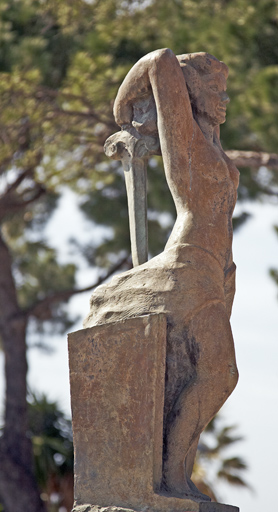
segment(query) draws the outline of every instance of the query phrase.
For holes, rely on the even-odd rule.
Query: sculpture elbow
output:
[[[133,112],[132,103],[128,102],[115,101],[114,105],[113,110],[114,117],[117,124],[122,127],[125,125],[131,124],[133,116]]]
[[[170,48],[166,48],[155,51],[150,54],[149,73],[148,72],[151,83],[155,76],[155,78],[163,76],[166,80],[166,77],[171,78],[173,73],[175,69],[180,68],[179,62],[178,62],[177,58]]]
[[[149,55],[150,55],[151,60],[155,62],[156,63],[160,62],[164,62],[166,63],[170,61],[177,60],[176,56],[175,55],[171,49],[167,48],[163,48],[150,53]]]

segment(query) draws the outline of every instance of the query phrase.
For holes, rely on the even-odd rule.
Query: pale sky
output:
[[[222,410],[223,421],[227,425],[238,425],[237,433],[244,436],[244,440],[234,446],[233,450],[226,455],[240,455],[248,462],[249,469],[244,477],[253,487],[255,494],[225,485],[217,488],[223,503],[240,506],[242,512],[259,512],[272,510],[276,501],[276,485],[278,450],[277,442],[278,404],[278,373],[277,369],[278,355],[278,289],[268,276],[268,268],[273,267],[278,268],[278,239],[272,227],[277,221],[278,205],[245,203],[244,210],[253,214],[252,218],[234,235],[234,259],[237,265],[237,289],[232,317],[232,327],[234,335],[240,378],[238,386]],[[29,384],[31,389],[47,393],[50,400],[58,400],[65,413],[70,414],[70,402],[66,336],[53,338],[49,343],[56,351],[50,355],[33,348],[29,354]],[[66,242],[69,237],[78,235],[82,241],[101,236],[99,229],[92,227],[91,223],[81,224],[80,216],[70,193],[62,201],[59,211],[50,222],[48,233],[53,243],[62,249],[61,253],[63,260],[67,260]],[[70,304],[71,312],[85,317],[89,308],[90,293],[72,299]],[[95,271],[83,269],[79,276],[81,285],[90,284],[94,279]],[[3,377],[3,357],[0,356],[0,392],[1,402],[4,392]],[[82,328],[81,321],[72,330],[76,330]]]

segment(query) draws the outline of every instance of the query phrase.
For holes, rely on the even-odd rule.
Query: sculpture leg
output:
[[[200,436],[197,437],[197,438],[191,446],[187,454],[185,461],[185,471],[186,475],[190,478],[192,474],[193,469],[196,456],[197,449]]]
[[[164,481],[169,492],[173,495],[179,497],[194,497],[202,499],[202,494],[198,496],[191,484],[190,475],[192,468],[192,455],[200,434],[224,403],[233,390],[237,382],[238,376],[235,359],[234,345],[230,325],[224,305],[219,303],[205,308],[193,318],[189,326],[189,335],[193,337],[199,348],[199,354],[196,363],[196,375],[188,385],[183,389],[178,398],[171,413],[167,430],[167,452],[164,467]]]
[[[185,474],[187,482],[188,485],[192,494],[193,495],[200,498],[203,502],[203,500],[208,500],[208,496],[205,495],[201,493],[192,481],[191,478],[192,473],[196,456],[197,449],[200,436],[199,435],[195,441],[194,441],[189,450],[185,460]]]

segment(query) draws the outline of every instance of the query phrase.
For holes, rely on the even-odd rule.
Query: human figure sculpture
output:
[[[90,312],[85,323],[86,327],[153,313],[166,313],[168,326],[165,387],[163,477],[159,491],[163,495],[202,501],[209,499],[198,491],[190,479],[200,434],[218,411],[235,387],[238,378],[232,333],[229,321],[235,289],[235,267],[232,256],[232,215],[236,200],[239,172],[223,151],[219,138],[219,125],[225,122],[226,106],[229,101],[226,91],[227,65],[206,53],[197,53],[175,56],[171,50],[163,49],[150,53],[137,62],[129,72],[120,88],[115,102],[114,111],[116,121],[124,130],[158,136],[166,177],[177,211],[177,219],[164,251],[149,261],[113,278],[110,283],[100,286],[92,295]],[[141,112],[138,103],[143,105]]]

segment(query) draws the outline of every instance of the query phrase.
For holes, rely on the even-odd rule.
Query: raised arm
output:
[[[136,63],[127,75],[120,88],[115,101],[114,112],[116,122],[124,128],[132,123],[134,116],[133,104],[140,99],[153,95],[157,112],[157,125],[166,177],[175,202],[179,201],[179,196],[184,195],[189,179],[187,169],[190,156],[188,149],[192,141],[193,127],[193,119],[191,106],[185,80],[178,59],[170,49],[162,49],[148,54]]]

